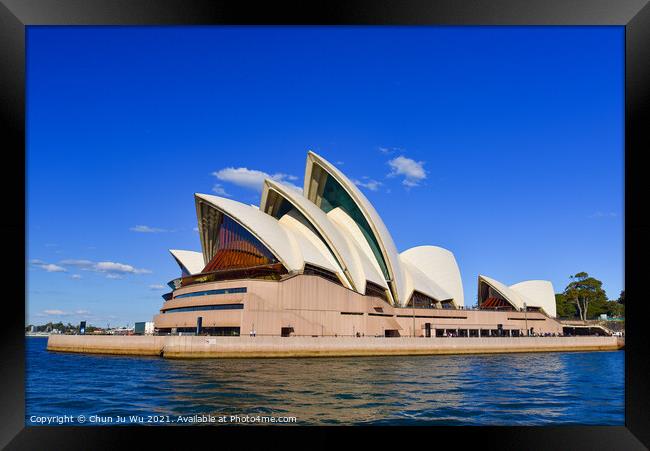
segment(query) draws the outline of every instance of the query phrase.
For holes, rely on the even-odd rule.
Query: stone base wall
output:
[[[367,337],[361,338],[343,337],[253,337],[157,336],[88,336],[53,335],[48,338],[48,350],[65,352],[154,356],[169,358],[230,358],[253,357],[307,357],[350,356],[417,355],[502,353],[523,352],[587,351],[617,350],[624,348],[624,337],[529,337],[507,338],[503,337],[483,338],[387,338]]]

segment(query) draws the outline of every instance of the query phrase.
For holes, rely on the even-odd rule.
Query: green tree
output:
[[[567,286],[563,293],[567,300],[573,303],[577,308],[580,319],[585,320],[596,315],[604,312],[607,299],[606,293],[602,286],[602,282],[590,276],[585,272],[581,272],[569,277],[571,281]],[[593,307],[590,313],[590,306]]]
[[[624,317],[624,313],[625,309],[624,305],[618,302],[618,300],[611,300],[607,302],[607,309],[606,313],[611,317],[617,318]]]
[[[563,293],[556,293],[555,295],[557,316],[564,318],[573,318],[577,317],[577,309],[576,305],[569,301]]]
[[[624,305],[625,303],[625,290],[622,290],[619,297],[617,301],[619,304]]]
[[[589,304],[588,315],[586,315],[587,319],[591,319],[598,318],[602,314],[608,314],[608,300],[602,297],[592,300]]]

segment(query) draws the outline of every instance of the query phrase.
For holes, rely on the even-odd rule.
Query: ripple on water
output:
[[[46,352],[46,339],[27,339],[26,415],[96,414],[103,416],[155,415],[232,414],[297,416],[299,424],[421,425],[513,425],[578,424],[622,425],[624,421],[624,352],[481,355],[299,359],[170,360],[155,358],[81,355]]]

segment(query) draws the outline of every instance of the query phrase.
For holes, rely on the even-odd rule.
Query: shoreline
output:
[[[50,335],[48,339],[47,350],[58,352],[142,356],[158,356],[164,358],[277,358],[300,357],[340,357],[432,355],[491,354],[513,353],[609,351],[624,349],[624,338],[591,336],[575,337],[493,337],[477,338],[471,337],[419,338],[405,337],[395,338],[373,337],[258,337],[239,336],[235,337],[212,336],[99,336],[77,335]]]

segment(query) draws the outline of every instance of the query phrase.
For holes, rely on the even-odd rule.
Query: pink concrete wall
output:
[[[467,310],[421,309],[394,308],[379,298],[364,296],[317,276],[298,275],[281,281],[247,280],[207,283],[178,290],[177,295],[186,292],[191,288],[195,291],[222,288],[247,287],[247,293],[204,296],[192,298],[173,299],[165,303],[165,308],[198,305],[226,304],[244,302],[244,310],[222,310],[168,313],[157,315],[154,319],[156,328],[185,327],[195,327],[198,315],[203,317],[202,323],[204,327],[241,327],[241,335],[247,335],[254,329],[258,336],[279,336],[283,327],[292,327],[296,336],[353,336],[358,332],[367,336],[384,335],[384,330],[394,328],[395,321],[399,324],[401,336],[413,336],[413,330],[415,326],[415,336],[423,336],[425,323],[431,323],[433,328],[464,329],[471,328],[496,329],[498,324],[502,324],[504,329],[525,330],[526,326],[523,313]],[[540,313],[528,312],[528,328],[533,327],[536,332],[562,333],[561,323]],[[393,315],[392,320],[368,314],[376,312],[375,307],[381,308],[384,314]],[[415,319],[415,324],[412,315],[425,317]],[[356,312],[363,315],[341,314]],[[408,315],[403,318],[396,315]]]

